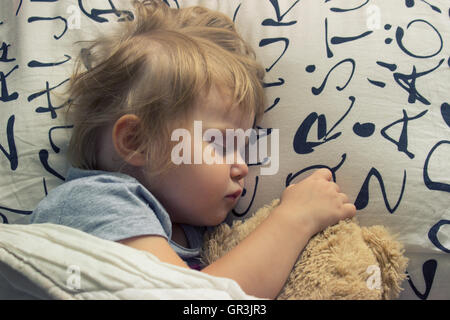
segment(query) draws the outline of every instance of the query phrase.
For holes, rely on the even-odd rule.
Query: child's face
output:
[[[228,212],[236,205],[244,186],[244,178],[248,172],[248,167],[243,161],[227,164],[224,157],[223,164],[206,164],[203,160],[201,164],[181,164],[165,173],[148,180],[146,186],[162,204],[168,212],[173,223],[182,223],[197,226],[211,226],[219,224],[225,219]],[[208,95],[201,100],[194,111],[190,126],[192,150],[191,154],[193,159],[194,145],[193,120],[202,121],[203,132],[210,128],[222,129],[225,134],[225,129],[240,129],[246,130],[252,127],[254,117],[244,117],[240,111],[235,109],[231,111],[226,96],[213,87]],[[202,151],[209,143],[203,140]],[[240,157],[239,151],[235,150],[235,158]],[[228,195],[239,192],[238,196],[232,197]]]

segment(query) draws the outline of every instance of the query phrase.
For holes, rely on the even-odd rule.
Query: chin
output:
[[[226,213],[219,213],[216,215],[209,218],[211,219],[208,219],[207,224],[204,225],[206,226],[216,226],[220,224],[225,221],[226,218],[228,214],[228,212],[224,212]]]
[[[194,226],[209,227],[217,226],[218,225],[225,221],[230,211],[225,208],[218,209],[217,207],[214,209],[209,209],[203,208],[195,210],[191,210],[189,215],[187,214],[188,219],[180,219],[178,223],[182,223]]]

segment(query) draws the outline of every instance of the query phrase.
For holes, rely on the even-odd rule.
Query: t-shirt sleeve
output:
[[[59,223],[71,227],[81,230],[93,235],[107,240],[116,241],[137,236],[148,235],[161,236],[170,240],[171,226],[168,214],[162,207],[142,185],[128,181],[97,179],[92,179],[87,183],[81,179],[80,183],[71,186],[70,193],[65,195],[65,200],[60,215]]]

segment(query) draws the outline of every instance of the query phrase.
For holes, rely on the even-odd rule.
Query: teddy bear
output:
[[[401,290],[401,284],[406,278],[406,269],[408,260],[404,255],[404,247],[382,226],[361,227],[355,218],[343,220],[315,235],[300,254],[284,286],[276,299],[282,300],[295,299],[314,299],[318,300],[353,299],[373,300],[394,299],[398,297]],[[250,218],[243,220],[235,220],[230,227],[226,222],[214,228],[212,232],[206,234],[202,252],[203,263],[210,264],[222,256],[234,247],[257,227],[281,201],[277,198],[269,204],[261,208]]]

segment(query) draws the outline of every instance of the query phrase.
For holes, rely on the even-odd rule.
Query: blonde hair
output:
[[[254,52],[248,44],[239,36],[231,19],[222,13],[199,7],[172,9],[161,1],[134,1],[135,13],[134,20],[122,23],[119,33],[97,39],[83,52],[89,55],[80,55],[68,88],[69,100],[69,118],[74,127],[68,150],[69,160],[73,166],[85,169],[98,169],[97,142],[100,130],[112,124],[124,114],[136,114],[140,120],[134,139],[139,152],[145,152],[155,173],[164,171],[171,166],[170,156],[172,145],[170,141],[171,131],[186,119],[199,97],[215,85],[229,89],[233,103],[238,105],[244,114],[254,115],[257,123],[262,117],[266,101],[263,89],[264,68],[256,61]],[[83,68],[82,59],[87,70]]]

